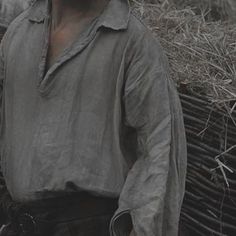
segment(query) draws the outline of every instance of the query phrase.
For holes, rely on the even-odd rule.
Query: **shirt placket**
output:
[[[63,51],[61,55],[57,58],[56,62],[52,65],[46,73],[45,72],[47,60],[48,51],[49,47],[50,27],[50,19],[48,16],[45,22],[45,33],[44,43],[42,51],[41,62],[39,66],[39,70],[38,89],[42,96],[44,96],[48,94],[53,88],[56,81],[56,72],[68,61],[83,51],[95,37],[98,29],[98,18],[94,19],[88,28],[82,32],[78,38],[75,43],[74,43]]]

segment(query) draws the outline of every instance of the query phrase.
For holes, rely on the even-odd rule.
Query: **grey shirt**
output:
[[[49,197],[75,191],[88,191],[95,194],[110,197],[119,197],[119,207],[111,223],[111,235],[126,235],[121,219],[127,212],[131,215],[137,236],[172,236],[177,235],[179,217],[184,191],[186,164],[186,147],[181,108],[176,91],[169,77],[167,62],[161,46],[144,25],[131,14],[127,0],[111,0],[103,13],[81,34],[73,45],[65,50],[49,70],[45,71],[46,58],[48,49],[49,17],[47,1],[37,0],[35,4],[17,18],[10,26],[1,45],[1,80],[2,88],[1,143],[1,166],[7,187],[13,199],[22,202]]]
[[[1,27],[5,27],[7,28],[12,21],[21,13],[26,9],[27,9],[29,5],[32,0],[0,0],[0,25]]]

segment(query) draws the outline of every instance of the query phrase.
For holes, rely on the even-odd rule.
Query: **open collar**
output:
[[[43,23],[45,19],[48,15],[48,0],[35,0],[31,6],[29,10],[29,12],[28,17],[29,21],[39,23]]]
[[[130,14],[130,5],[128,0],[110,0],[110,1],[99,18],[99,26],[102,27],[110,28],[114,30],[120,30],[125,29],[129,26],[128,25]],[[49,4],[49,0],[35,0],[30,9],[28,17],[29,21],[39,23],[43,23],[45,19],[48,15]]]
[[[125,29],[129,26],[128,25],[130,14],[130,6],[128,0],[110,0],[110,1],[104,11],[100,17],[100,22],[101,26],[103,26],[107,28],[110,28],[116,30],[120,30]]]

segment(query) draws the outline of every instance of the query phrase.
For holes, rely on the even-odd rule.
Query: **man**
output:
[[[125,0],[50,0],[38,0],[11,24],[3,40],[1,47],[1,75],[2,93],[1,138],[1,167],[6,184],[2,184],[3,191],[2,208],[6,213],[8,220],[2,234],[11,235],[89,236],[124,235],[134,234],[138,236],[176,236],[178,232],[178,221],[183,197],[186,168],[186,147],[182,116],[179,100],[168,73],[168,66],[161,47],[155,38],[130,12],[129,3]]]

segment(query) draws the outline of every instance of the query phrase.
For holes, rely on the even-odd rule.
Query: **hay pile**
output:
[[[179,86],[183,86],[200,94],[204,94],[212,101],[221,103],[236,100],[236,24],[229,23],[229,21],[218,20],[218,11],[212,11],[206,6],[199,9],[199,4],[192,5],[192,7],[187,6],[186,1],[182,1],[177,5],[171,4],[167,1],[161,1],[155,4],[134,0],[133,11],[141,18],[145,21],[150,28],[160,39],[162,44],[165,49],[170,61],[172,76]],[[197,3],[204,1],[202,0]]]
[[[187,0],[189,1],[183,0],[169,0],[173,3],[179,8],[182,9],[190,6],[196,13],[197,14],[201,14],[202,11],[208,11],[208,14],[205,16],[209,19],[214,21],[215,20],[227,20],[232,21],[236,19],[235,10],[236,12],[236,4],[235,0]]]
[[[183,108],[188,147],[188,167],[186,193],[181,215],[181,223],[190,231],[186,235],[181,231],[179,236],[204,236],[208,235],[219,236],[230,236],[236,235],[236,157],[236,49],[236,25],[233,21],[236,14],[232,14],[233,6],[231,0],[151,0],[147,1],[133,0],[133,10],[136,15],[146,22],[148,26],[159,38],[169,58],[172,77],[177,83]]]

